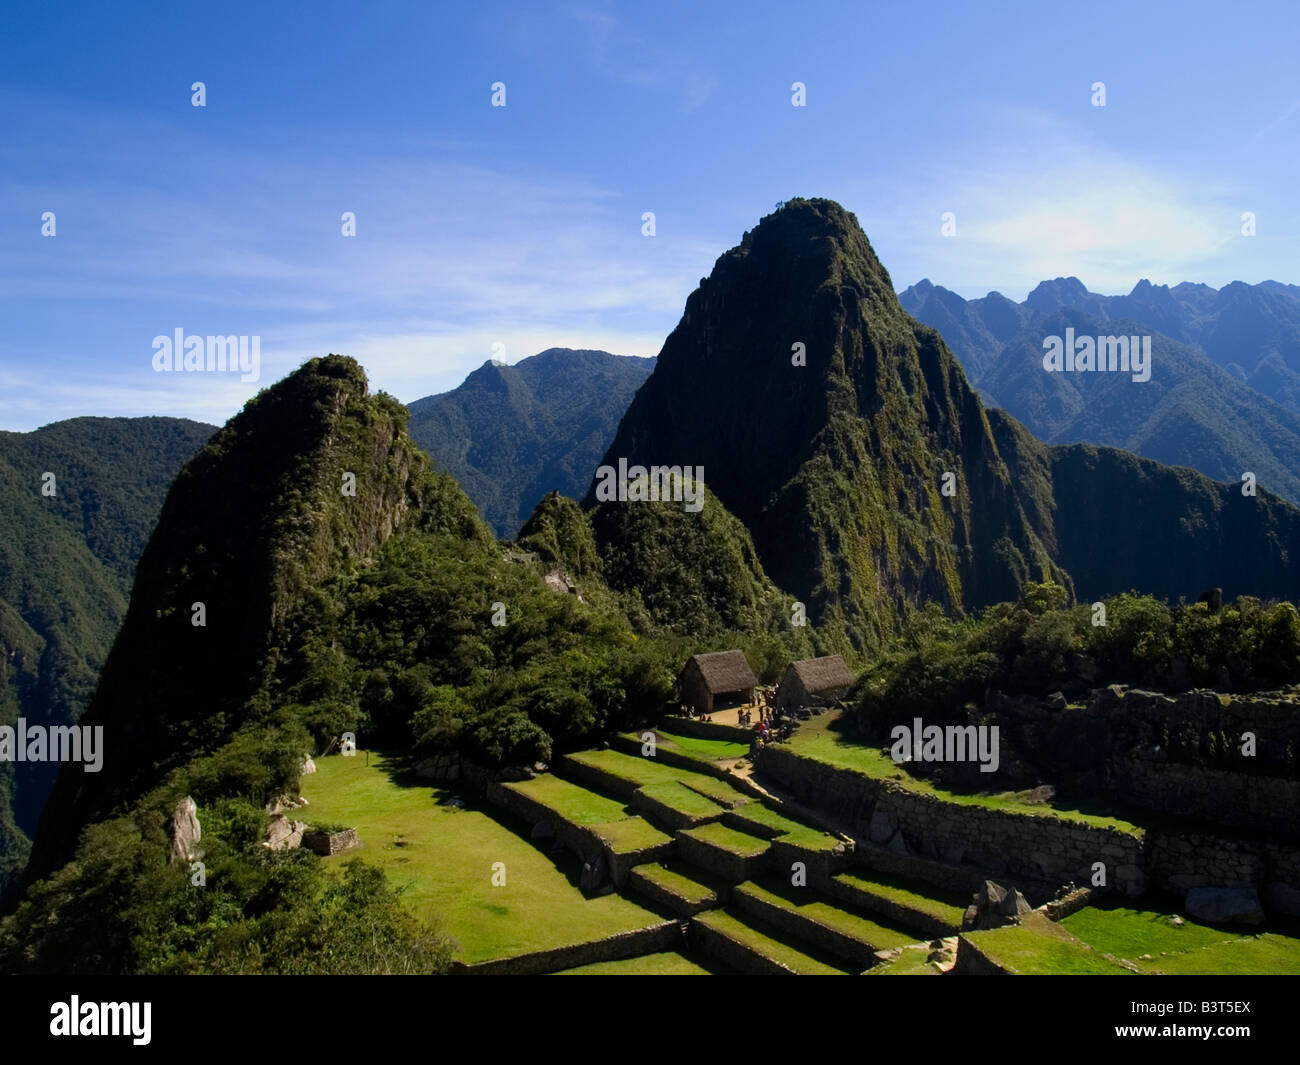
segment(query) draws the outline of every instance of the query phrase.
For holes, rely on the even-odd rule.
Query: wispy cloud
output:
[[[709,100],[717,85],[716,77],[702,68],[692,59],[684,41],[675,39],[670,46],[660,45],[629,29],[611,11],[585,6],[571,5],[564,10],[584,33],[590,60],[602,75],[633,86],[672,94],[678,98],[684,112],[696,111]]]
[[[1045,277],[1076,275],[1097,291],[1127,291],[1142,276],[1161,282],[1200,279],[1239,237],[1240,203],[1228,188],[1160,170],[1051,115],[1026,109],[1000,111],[996,120],[1003,134],[996,142],[977,139],[942,146],[948,165],[933,177],[896,190],[899,207],[888,214],[881,232],[886,242],[899,248],[893,259],[895,280],[902,285],[926,275],[970,297],[996,288],[1018,298]],[[947,210],[956,214],[957,236],[940,236],[940,215]]]

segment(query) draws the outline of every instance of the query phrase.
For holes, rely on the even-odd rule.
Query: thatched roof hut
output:
[[[682,702],[698,711],[712,711],[716,706],[749,702],[757,680],[743,653],[738,650],[694,655],[686,664],[679,678]]]
[[[775,704],[778,709],[787,710],[816,705],[823,705],[833,702],[842,697],[855,680],[854,675],[840,655],[834,655],[819,658],[797,661],[790,665],[777,690]]]

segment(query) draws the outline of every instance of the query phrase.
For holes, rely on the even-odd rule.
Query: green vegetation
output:
[[[808,889],[793,888],[783,882],[774,880],[761,883],[743,883],[733,890],[738,894],[748,894],[761,901],[796,913],[810,921],[824,926],[877,950],[886,950],[917,942],[918,937],[909,931],[859,916],[836,904],[824,901]]]
[[[1214,613],[1205,603],[1169,606],[1149,596],[1126,593],[1105,599],[1106,625],[1093,625],[1091,605],[1070,606],[1066,589],[1054,584],[1030,584],[1016,602],[993,605],[977,617],[953,622],[932,609],[914,618],[906,633],[860,686],[855,718],[860,731],[875,736],[891,724],[918,716],[929,722],[965,723],[968,704],[981,702],[986,688],[1041,696],[1060,689],[1069,693],[1118,682],[1176,691],[1194,685],[1212,687],[1226,674],[1236,691],[1262,689],[1300,682],[1300,616],[1289,602],[1266,606],[1256,599],[1242,598]]]
[[[554,348],[507,366],[488,362],[469,375],[459,388],[411,402],[410,436],[441,468],[454,475],[499,537],[511,539],[545,493],[552,490],[580,499],[633,394],[653,368],[655,359],[617,356],[601,351]]]
[[[768,848],[770,840],[753,836],[716,822],[681,831],[681,835],[687,836],[741,857],[753,857],[764,853]]]
[[[727,815],[727,820],[732,823],[741,822],[743,830],[770,838],[779,838],[784,842],[819,850],[838,842],[822,829],[801,822],[783,814],[758,801],[753,801]]]
[[[1300,942],[1293,938],[1267,933],[1258,936],[1232,940],[1176,955],[1156,958],[1138,965],[1145,970],[1172,975],[1300,975]]]
[[[1241,927],[1212,927],[1184,917],[1175,925],[1172,914],[1149,909],[1124,906],[1112,901],[1083,908],[1060,922],[1071,934],[1098,950],[1126,960],[1149,972],[1193,975],[1264,974],[1300,974],[1300,937],[1272,932],[1259,935],[1247,935]]]
[[[638,786],[651,785],[684,780],[693,786],[702,775],[689,769],[670,765],[652,758],[636,756],[610,749],[576,752],[568,756],[571,760],[594,767]],[[718,787],[731,791],[726,785],[719,782]]]
[[[775,933],[747,916],[730,911],[709,910],[694,916],[693,920],[747,947],[755,953],[780,964],[799,975],[840,975],[848,971],[837,962],[828,961],[801,950],[775,937]]]
[[[648,863],[637,867],[636,873],[692,904],[715,900],[721,888],[709,875],[692,867]]]
[[[656,916],[619,895],[586,899],[577,887],[577,861],[567,854],[555,856],[529,842],[527,827],[461,794],[462,807],[446,803],[455,793],[426,783],[403,770],[401,762],[371,752],[369,767],[359,758],[328,757],[318,761],[318,774],[303,779],[303,793],[311,803],[299,816],[348,820],[363,844],[359,859],[384,871],[408,910],[425,921],[437,920],[458,945],[454,957],[470,963],[579,942],[654,924]],[[493,863],[505,863],[506,884],[492,885]],[[350,860],[340,855],[327,864]]]
[[[658,784],[644,786],[640,792],[678,812],[690,817],[705,817],[720,816],[724,811],[722,806],[679,781],[668,781]]]
[[[1131,971],[1109,960],[1054,923],[1043,918],[997,929],[962,934],[987,957],[1002,968],[1019,975],[1132,975]]]
[[[724,739],[703,738],[680,735],[656,729],[656,733],[668,748],[679,750],[683,754],[709,762],[735,759],[747,756],[750,748],[748,744]]]
[[[591,825],[622,820],[636,814],[620,801],[608,798],[581,786],[548,774],[542,774],[529,781],[505,784],[506,788],[516,791],[552,809],[563,819],[578,825]]]
[[[136,563],[153,528],[167,490],[180,465],[201,446],[215,428],[185,419],[159,418],[79,418],[52,424],[30,433],[0,432],[0,725],[13,726],[20,716],[34,724],[67,725],[82,717],[122,618]],[[13,896],[30,848],[28,836],[33,833],[53,782],[56,767],[47,764],[0,762],[0,912]]]
[[[955,931],[960,928],[968,900],[962,895],[895,877],[873,872],[870,877],[850,872],[837,874],[837,879],[867,895],[874,896],[937,920]]]

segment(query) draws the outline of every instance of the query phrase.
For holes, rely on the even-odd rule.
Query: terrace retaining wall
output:
[[[1300,843],[1272,838],[1236,839],[1211,831],[1162,827],[1133,834],[1047,815],[1035,816],[946,801],[937,796],[907,790],[895,781],[874,778],[855,770],[831,766],[773,744],[760,752],[758,767],[805,802],[822,805],[853,827],[859,840],[855,853],[859,863],[959,891],[975,890],[984,878],[1013,883],[1030,898],[1050,896],[1052,887],[1071,882],[1091,885],[1094,861],[1106,864],[1107,888],[1133,896],[1145,892],[1149,884],[1180,893],[1195,885],[1275,884],[1300,892]],[[1277,813],[1295,819],[1296,805]]]
[[[683,930],[676,920],[668,920],[645,928],[616,934],[600,939],[553,949],[533,952],[471,964],[453,962],[452,973],[476,975],[538,975],[600,962],[619,960],[654,953],[680,950],[683,945]]]
[[[753,740],[753,730],[745,728],[707,721],[701,721],[679,717],[670,717],[665,719],[664,727],[671,732],[703,739],[719,739],[748,744]]]
[[[853,938],[804,914],[771,902],[741,888],[732,891],[732,905],[790,937],[798,944],[805,944],[847,960],[861,969],[866,969],[877,963],[874,946]]]

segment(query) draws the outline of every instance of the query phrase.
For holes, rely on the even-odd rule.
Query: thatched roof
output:
[[[753,688],[758,682],[743,653],[739,649],[730,651],[700,654],[692,657],[691,661],[697,664],[709,691],[713,694],[732,692]]]
[[[855,681],[854,675],[840,655],[834,655],[795,662],[789,668],[794,671],[805,690],[810,694],[850,687]]]

